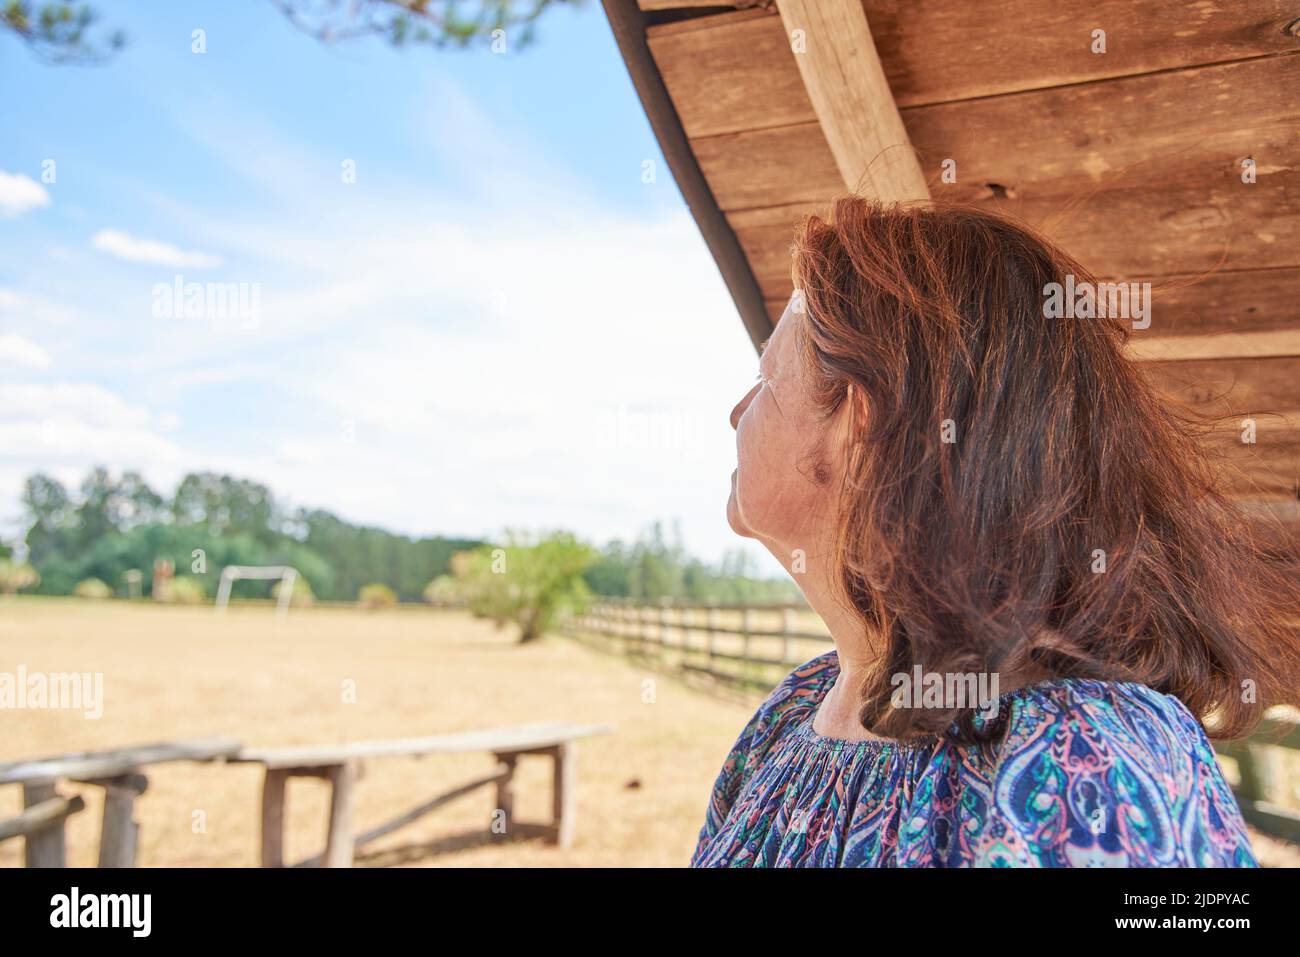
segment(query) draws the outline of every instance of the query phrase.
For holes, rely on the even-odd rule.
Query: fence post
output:
[[[708,672],[716,677],[715,646],[716,629],[718,624],[717,618],[718,610],[715,603],[711,603],[707,610],[707,636]]]
[[[681,609],[680,622],[682,643],[681,648],[681,657],[683,668],[689,663],[690,644],[690,632],[693,621],[692,609],[684,606]]]
[[[748,681],[752,669],[751,664],[751,646],[752,614],[750,606],[746,605],[742,610],[742,651],[741,674],[742,681]]]
[[[672,599],[668,597],[662,597],[660,601],[658,641],[660,649],[660,657],[661,661],[666,659],[666,653],[669,646],[668,637],[671,618],[671,605]]]
[[[791,664],[790,657],[790,645],[791,639],[790,634],[794,629],[793,625],[794,621],[793,609],[787,607],[782,610],[782,653],[781,655],[783,664]]]

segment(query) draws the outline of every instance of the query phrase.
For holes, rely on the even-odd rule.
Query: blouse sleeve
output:
[[[759,765],[767,751],[780,736],[784,727],[807,709],[810,694],[833,677],[834,655],[819,655],[794,671],[781,682],[757,709],[734,742],[712,787],[704,822],[699,834],[693,861],[707,841],[717,834],[753,769]]]
[[[1082,681],[1061,684],[1012,699],[1006,737],[998,750],[984,803],[989,818],[973,831],[974,864],[980,866],[1079,867],[1256,866],[1243,820],[1202,727],[1179,700],[1137,684]]]

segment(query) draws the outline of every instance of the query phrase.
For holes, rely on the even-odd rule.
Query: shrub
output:
[[[557,532],[535,539],[511,532],[505,547],[485,546],[453,562],[453,570],[474,614],[492,619],[500,625],[507,621],[513,622],[519,629],[521,643],[537,640],[564,616],[581,612],[590,594],[582,574],[596,559],[595,552],[570,534]]]
[[[198,579],[186,576],[173,579],[169,584],[164,595],[155,596],[161,601],[169,603],[189,605],[196,605],[204,603],[207,597],[205,588]]]
[[[20,590],[36,586],[40,581],[40,574],[31,565],[24,562],[15,562],[8,560],[0,561],[0,591],[7,595],[14,595]]]
[[[291,607],[308,607],[314,603],[314,594],[308,581],[300,575],[295,578],[289,601]],[[282,580],[275,583],[272,589],[272,596],[275,601],[279,601],[283,585]]]
[[[397,603],[397,597],[393,590],[386,585],[378,583],[371,583],[361,587],[358,594],[358,602],[362,607],[373,610],[394,607]]]
[[[454,577],[448,574],[444,574],[433,579],[425,588],[422,594],[425,601],[436,607],[451,607],[460,605],[464,603],[461,591]]]
[[[104,600],[113,597],[113,591],[106,583],[96,578],[85,578],[74,587],[73,594],[79,598],[95,600]]]

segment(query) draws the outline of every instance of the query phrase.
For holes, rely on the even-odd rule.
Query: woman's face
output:
[[[799,333],[807,319],[802,311],[792,308],[798,297],[789,304],[760,356],[760,379],[731,412],[731,422],[737,434],[738,467],[733,473],[727,511],[729,524],[737,534],[759,540],[787,566],[795,549],[811,552],[827,529],[840,474],[839,444],[834,437],[836,422],[825,422],[811,403],[809,377],[799,346]]]

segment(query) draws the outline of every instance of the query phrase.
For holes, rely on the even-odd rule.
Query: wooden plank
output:
[[[558,745],[554,751],[552,810],[555,829],[555,843],[563,849],[571,846],[576,827],[576,758],[577,746],[576,741]]]
[[[61,822],[56,825],[31,833],[26,837],[24,850],[25,866],[29,868],[61,868],[66,866],[65,830]],[[31,782],[23,785],[24,808],[28,810],[58,799],[53,782]]]
[[[82,752],[35,760],[0,764],[0,784],[51,781],[64,777],[81,780],[116,777],[138,768],[157,763],[182,760],[205,761],[216,760],[235,754],[241,746],[237,740],[220,738],[208,738],[168,742],[97,752]]]
[[[1140,276],[1133,281],[1151,281],[1153,285],[1152,327],[1145,332],[1154,337],[1190,337],[1228,333],[1252,333],[1294,330],[1300,326],[1300,268],[1284,267],[1271,269],[1225,269],[1206,275]]]
[[[1300,107],[1286,91],[1300,85],[1300,57],[1288,56],[963,103],[903,110],[903,121],[931,179],[936,199],[989,204],[1040,228],[1097,275],[1121,279],[1207,272],[1219,266],[1231,269],[1293,268],[1300,264],[1300,207],[1290,198],[1300,191],[1300,170],[1289,160],[1300,151]],[[818,124],[812,123],[692,140],[700,165],[745,251],[766,298],[780,298],[788,281],[788,228],[802,208],[825,203],[843,190],[838,168]],[[956,161],[956,183],[936,183],[944,159]],[[1256,161],[1256,183],[1242,183],[1240,161],[1248,157]],[[1116,242],[1115,229],[1137,230],[1141,240]],[[757,222],[741,213],[771,210]],[[755,248],[772,249],[765,262]]]
[[[105,796],[104,800],[98,864],[99,868],[128,868],[135,867],[138,843],[139,825],[134,819],[135,800],[144,790],[147,785],[139,774],[128,774],[116,779],[104,781]]]
[[[1134,359],[1149,361],[1166,361],[1245,358],[1262,358],[1300,356],[1300,330],[1274,330],[1254,333],[1224,333],[1195,336],[1161,337],[1149,337],[1137,331],[1129,344],[1128,353]]]
[[[14,817],[0,821],[0,842],[16,837],[25,837],[62,823],[68,817],[84,809],[84,801],[78,794],[71,797],[56,796],[32,805]]]
[[[266,768],[262,794],[261,835],[261,866],[268,868],[284,867],[284,821],[288,772],[282,769]]]
[[[1152,282],[1152,324],[1148,330],[1134,330],[1130,355],[1139,359],[1255,358],[1300,355],[1296,331],[1300,326],[1300,268],[1254,270],[1223,270],[1203,276],[1137,276],[1132,282]],[[798,217],[814,207],[797,207],[773,218],[775,225],[764,224],[762,209],[732,215],[734,221],[761,223],[742,230],[748,252],[765,281],[765,307],[774,323],[779,319],[794,288],[790,279],[789,249]]]
[[[315,747],[293,747],[273,749],[245,748],[231,758],[232,763],[257,762],[273,768],[307,768],[313,766],[332,766],[354,759],[388,756],[418,756],[437,753],[456,753],[476,751],[518,751],[539,750],[555,746],[566,741],[586,736],[611,733],[614,727],[608,725],[586,725],[551,722],[415,738],[355,742],[342,745]]]
[[[961,0],[866,0],[865,10],[888,83],[899,107],[944,103],[1287,53],[1300,48],[1300,38],[1285,29],[1298,15],[1288,0],[1208,0],[1189,7],[1184,0],[1147,0],[1139,5],[1127,0],[1082,0],[990,6]],[[817,117],[798,79],[787,30],[776,13],[745,10],[648,27],[650,48],[690,138],[811,121]],[[1092,29],[1106,29],[1106,53],[1092,53]]]
[[[490,784],[495,784],[509,777],[513,770],[503,762],[490,774],[466,783],[417,806],[394,819],[371,829],[358,836],[355,845],[359,848],[409,824],[459,798]]]
[[[408,825],[447,804],[482,787],[499,781],[510,773],[504,765],[500,765],[491,775],[469,782],[419,805],[393,819],[368,830],[357,836],[353,842],[356,853],[360,853],[364,846]],[[319,867],[325,858],[323,854],[302,861],[294,866],[303,868]]]
[[[331,769],[330,777],[332,789],[323,866],[330,868],[352,867],[355,849],[352,825],[355,791],[358,769],[356,761],[348,761]]]
[[[518,754],[496,754],[497,761],[506,768],[506,773],[497,781],[496,792],[496,803],[489,831],[491,839],[495,841],[504,841],[513,836],[514,823],[514,774],[518,759]]]
[[[685,134],[647,43],[645,18],[632,0],[601,0],[611,31],[673,179],[714,259],[755,348],[768,337],[772,331],[762,304],[762,297],[742,252],[714,199]]]
[[[887,202],[903,202],[929,199],[929,191],[889,87],[860,0],[779,0],[778,7],[787,35],[798,39],[794,46],[795,61],[819,123],[847,191]]]
[[[1225,417],[1260,415],[1266,412],[1285,415],[1299,406],[1295,390],[1300,382],[1300,358],[1281,358],[1208,360],[1151,363],[1146,368],[1153,382],[1167,394],[1199,411]],[[1258,425],[1263,430],[1267,421],[1261,418]]]
[[[720,208],[726,212],[742,248],[749,249],[745,238],[731,214],[735,211],[799,204],[823,204],[844,192],[844,185],[829,145],[819,125],[813,122],[796,126],[728,134],[691,140],[691,146]],[[763,276],[750,260],[760,287],[764,287]]]

